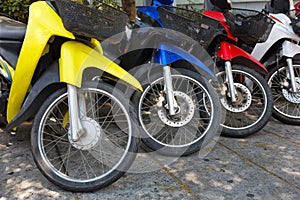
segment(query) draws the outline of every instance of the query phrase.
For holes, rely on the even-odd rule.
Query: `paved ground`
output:
[[[91,193],[72,193],[63,191],[46,180],[35,166],[29,148],[30,126],[22,126],[14,136],[0,132],[0,200],[13,199],[108,199],[243,199],[291,199],[300,200],[300,127],[284,125],[272,119],[263,131],[245,139],[220,138],[217,144],[207,157],[200,159],[197,154],[187,157],[181,158],[174,163],[163,167],[156,171],[140,174],[128,173],[114,184],[104,189]],[[148,158],[159,166],[159,161]]]

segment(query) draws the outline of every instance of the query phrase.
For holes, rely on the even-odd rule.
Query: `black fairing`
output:
[[[21,41],[11,40],[4,40],[0,39],[0,54],[3,58],[3,59],[7,61],[9,65],[15,69],[17,62],[20,51],[22,46],[22,42]]]
[[[22,23],[8,17],[0,15],[0,39],[8,40],[12,40],[23,41],[25,36],[26,30],[26,24]]]
[[[17,60],[21,49],[22,43],[24,39],[26,31],[26,24],[17,21],[6,16],[2,16],[0,13],[0,54],[3,59],[7,61],[10,66],[14,68],[16,67]]]
[[[32,90],[31,90],[22,106],[21,110],[20,111],[14,118],[6,127],[6,130],[10,130],[15,127],[19,125],[23,122],[33,117],[40,107],[43,102],[48,98],[50,94],[54,92],[58,89],[63,87],[64,85],[60,83],[59,74],[58,61],[54,61],[50,66],[48,66],[46,70],[36,82],[33,86]]]

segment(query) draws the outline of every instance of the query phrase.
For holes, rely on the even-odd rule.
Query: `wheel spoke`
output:
[[[147,135],[152,139],[160,144],[165,145],[172,147],[183,146],[188,146],[198,141],[200,137],[196,137],[196,134],[191,133],[190,130],[186,130],[186,126],[191,126],[191,124],[194,126],[195,130],[199,127],[203,132],[204,136],[207,131],[211,125],[212,119],[212,110],[209,108],[212,108],[212,101],[208,98],[210,94],[209,94],[203,89],[203,85],[191,78],[183,75],[172,75],[172,82],[174,93],[178,92],[178,94],[182,95],[186,95],[186,99],[193,103],[193,115],[190,122],[181,124],[177,127],[175,117],[174,118],[167,116],[168,110],[162,111],[161,110],[166,108],[164,106],[157,108],[155,104],[148,98],[155,95],[154,91],[158,90],[158,85],[162,85],[161,79],[152,82],[145,90],[142,96],[142,100],[140,102],[140,111],[139,115],[140,121],[143,125],[144,130]],[[182,106],[187,106],[180,109],[188,110],[188,104],[184,104],[186,100],[184,98],[180,102],[176,96],[178,103],[182,103],[181,107]],[[199,119],[206,123],[200,124],[194,123],[194,121]],[[165,120],[174,121],[174,125],[166,124]],[[161,115],[166,115],[162,120]],[[147,114],[143,114],[143,111],[147,111]],[[180,115],[179,119],[184,117]]]
[[[85,104],[86,109],[80,109],[81,115],[87,117],[87,119],[82,118],[82,125],[86,132],[84,136],[78,141],[69,141],[68,133],[69,125],[69,120],[67,114],[69,109],[68,104],[68,98],[67,93],[59,94],[53,101],[42,115],[41,122],[37,131],[40,136],[40,142],[37,142],[39,152],[44,159],[38,159],[38,162],[43,162],[42,166],[47,168],[61,178],[70,180],[74,183],[92,182],[101,179],[117,169],[122,162],[125,162],[126,157],[132,145],[130,144],[132,135],[131,125],[129,124],[130,116],[125,106],[126,104],[120,101],[110,92],[104,92],[103,90],[95,88],[84,88],[78,90],[80,96]],[[124,96],[119,93],[119,96]],[[131,163],[126,164],[127,166]]]

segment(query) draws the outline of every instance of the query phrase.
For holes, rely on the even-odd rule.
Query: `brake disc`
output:
[[[191,121],[194,115],[195,107],[194,103],[190,97],[186,94],[182,92],[178,91],[174,91],[174,95],[176,100],[179,107],[177,113],[173,116],[169,116],[168,114],[168,110],[166,109],[162,106],[158,107],[157,113],[158,112],[159,117],[162,122],[172,127],[180,127],[185,125]]]
[[[286,99],[290,102],[297,104],[299,104],[300,102],[300,77],[296,77],[295,79],[297,91],[299,92],[294,93],[296,92],[291,92],[287,89],[282,89],[282,93],[285,98]]]
[[[237,93],[237,101],[235,102],[231,102],[231,98],[222,97],[220,100],[222,104],[226,109],[226,110],[237,113],[239,112],[243,112],[249,108],[251,104],[252,98],[251,92],[250,91],[245,85],[238,83],[234,83]]]

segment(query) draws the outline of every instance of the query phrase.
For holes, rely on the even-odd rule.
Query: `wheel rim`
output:
[[[66,119],[65,115],[68,113],[68,103],[67,92],[58,97],[47,109],[41,120],[38,135],[38,146],[43,160],[49,169],[62,179],[78,183],[82,183],[94,181],[104,178],[115,170],[122,171],[121,166],[125,158],[128,153],[132,138],[132,129],[129,115],[123,105],[114,96],[103,90],[92,88],[78,90],[83,95],[86,100],[86,115],[89,121],[94,120],[88,125],[92,125],[97,121],[101,127],[98,139],[98,144],[93,143],[90,147],[78,148],[78,144],[71,144],[68,137],[68,133],[69,123],[65,123]],[[99,131],[98,127],[94,128]],[[82,141],[83,145],[86,141]]]
[[[161,145],[168,147],[187,147],[197,142],[206,135],[207,131],[210,129],[214,115],[214,110],[212,104],[212,100],[206,89],[196,80],[184,75],[172,75],[173,85],[175,97],[177,96],[182,99],[178,103],[186,102],[187,104],[194,103],[194,105],[185,105],[187,106],[179,105],[181,109],[186,108],[184,114],[180,113],[181,111],[176,116],[183,116],[178,123],[174,119],[165,119],[167,115],[161,116],[161,114],[167,112],[165,106],[158,106],[159,102],[163,95],[162,93],[163,89],[163,78],[159,78],[151,83],[144,91],[139,102],[139,120],[145,133],[153,140]],[[188,95],[190,99],[186,99]],[[164,108],[164,112],[160,111]],[[193,111],[189,110],[193,108]]]
[[[252,75],[245,71],[233,69],[232,71],[235,84],[241,85],[247,89],[244,95],[247,95],[244,97],[245,101],[240,101],[241,105],[224,106],[224,101],[228,105],[233,104],[230,98],[224,97],[221,101],[222,105],[226,108],[226,114],[224,124],[223,122],[223,127],[238,130],[247,129],[255,125],[262,119],[266,112],[267,106],[267,101],[266,103],[267,96],[265,91],[261,83]],[[224,71],[221,72],[216,75],[222,80],[224,84],[226,79],[226,75]],[[251,106],[249,103],[249,92],[251,92]],[[242,109],[234,109],[234,112],[230,109],[227,108],[233,108],[238,107]]]
[[[273,99],[273,108],[279,113],[284,116],[291,118],[300,119],[300,92],[294,93],[289,91],[289,89],[284,87],[286,80],[287,69],[286,67],[282,67],[271,75],[268,81],[268,83],[272,91]],[[300,65],[294,65],[293,67],[295,75],[297,89],[300,91]]]

